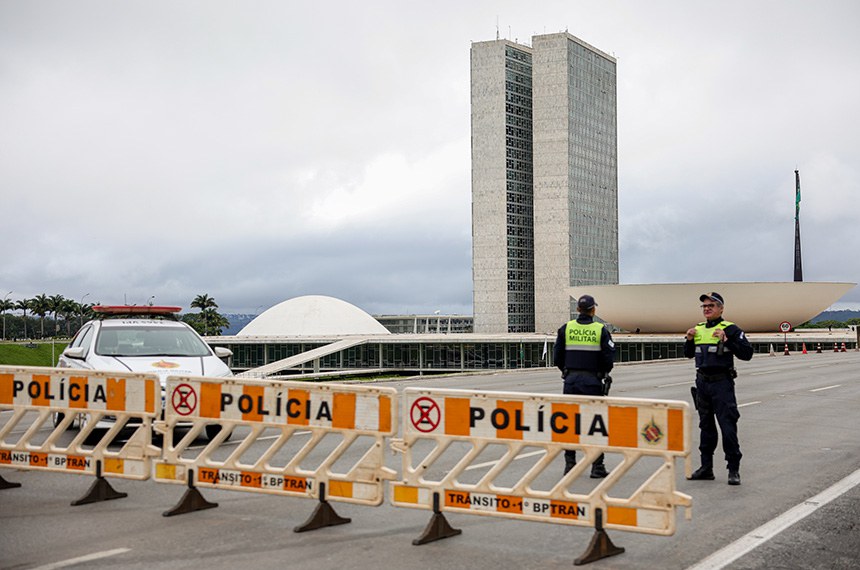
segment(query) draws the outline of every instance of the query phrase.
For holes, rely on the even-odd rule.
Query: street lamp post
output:
[[[3,312],[3,339],[5,342],[6,338],[6,320],[5,309]],[[4,298],[4,305],[5,307],[5,303],[8,299],[8,298],[12,293],[12,291],[9,291]]]
[[[148,306],[153,306],[155,297],[157,296],[153,295],[152,295],[147,302]]]
[[[79,304],[80,308],[80,323],[79,327],[82,327],[83,323],[84,305],[84,300],[88,295],[89,297],[90,293],[87,293],[83,295]]]

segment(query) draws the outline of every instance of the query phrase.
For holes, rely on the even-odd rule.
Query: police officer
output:
[[[742,454],[740,450],[737,432],[737,423],[740,416],[734,389],[736,373],[733,358],[749,361],[753,355],[753,349],[743,331],[737,325],[722,318],[724,300],[720,294],[713,292],[700,295],[701,307],[706,320],[687,330],[684,353],[687,358],[695,357],[696,375],[695,403],[699,414],[701,467],[692,474],[690,480],[714,480],[713,455],[716,449],[718,440],[717,423],[722,434],[724,452],[727,463],[729,485],[740,485],[739,467]]]
[[[554,349],[554,364],[562,371],[564,380],[564,394],[573,394],[595,396],[604,396],[603,382],[613,367],[615,347],[609,332],[602,323],[593,321],[597,304],[591,295],[582,295],[577,302],[578,317],[559,328]],[[604,455],[602,454],[591,466],[591,478],[605,478],[608,474],[604,465]],[[575,450],[565,450],[565,474],[577,463]]]

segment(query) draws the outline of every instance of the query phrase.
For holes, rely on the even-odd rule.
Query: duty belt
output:
[[[711,373],[710,374],[699,371],[697,371],[697,377],[702,379],[705,382],[709,383],[721,381],[726,379],[730,379],[735,377],[734,370],[727,370],[723,372]]]

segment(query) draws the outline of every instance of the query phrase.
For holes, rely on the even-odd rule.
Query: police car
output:
[[[233,375],[224,360],[233,354],[229,349],[219,347],[211,348],[194,329],[176,318],[182,307],[154,306],[124,306],[95,306],[91,308],[97,317],[81,328],[59,358],[58,366],[66,368],[102,371],[145,373],[155,374],[160,378],[163,398],[167,377],[173,375],[186,375],[216,377],[228,377]],[[96,429],[110,428],[116,420],[112,417],[106,417],[96,425]],[[211,439],[221,430],[219,425],[206,425],[207,438]],[[79,429],[85,427],[89,416],[81,413],[77,421]],[[55,414],[54,420],[56,426],[62,419],[62,414]]]

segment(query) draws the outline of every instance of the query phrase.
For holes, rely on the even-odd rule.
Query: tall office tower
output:
[[[531,48],[503,40],[474,43],[471,51],[474,328],[478,333],[552,332],[573,314],[570,287],[618,283],[616,82],[615,59],[567,33],[533,36]]]

